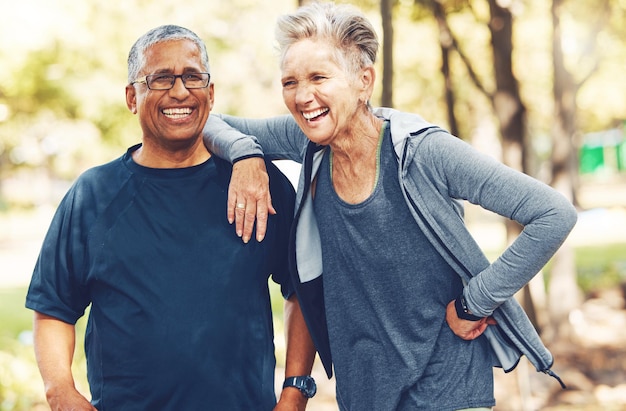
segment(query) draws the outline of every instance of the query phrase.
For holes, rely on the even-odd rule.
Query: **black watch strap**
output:
[[[476,316],[471,313],[468,308],[463,294],[461,294],[455,301],[455,306],[456,312],[458,317],[465,320],[474,321],[478,321],[482,319],[482,317]]]
[[[307,398],[312,398],[316,393],[317,387],[314,379],[310,376],[296,376],[292,377],[287,377],[283,384],[283,389],[289,387],[293,387],[299,389],[303,395]]]

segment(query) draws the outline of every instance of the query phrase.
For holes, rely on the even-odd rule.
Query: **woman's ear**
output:
[[[370,66],[363,69],[360,76],[360,81],[362,88],[362,100],[366,102],[370,100],[372,94],[375,86],[376,74],[375,70],[373,66]]]
[[[375,70],[373,66],[369,66],[365,68],[364,67],[362,76],[364,84],[368,86],[373,88],[374,84],[375,84],[376,74]]]

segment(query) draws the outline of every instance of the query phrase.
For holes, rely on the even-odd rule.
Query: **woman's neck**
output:
[[[337,139],[335,143],[331,145],[331,177],[335,191],[346,203],[356,204],[362,202],[370,196],[375,186],[377,174],[377,155],[383,121],[373,116],[375,121],[371,121],[368,127],[360,128],[354,128],[352,132],[343,139]],[[363,134],[357,133],[359,129]]]

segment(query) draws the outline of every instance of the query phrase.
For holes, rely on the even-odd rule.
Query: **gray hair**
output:
[[[356,7],[348,5],[336,5],[332,3],[312,3],[299,8],[296,12],[279,17],[276,27],[275,34],[280,54],[280,62],[282,66],[285,55],[291,45],[301,40],[307,39],[316,40],[327,40],[336,47],[336,56],[339,63],[346,63],[346,69],[353,73],[357,73],[361,69],[373,65],[376,60],[379,44],[375,30],[370,22]]]
[[[128,58],[128,83],[130,84],[136,80],[145,63],[145,51],[155,44],[168,41],[183,40],[189,40],[195,43],[200,52],[201,62],[205,71],[210,72],[209,60],[207,50],[203,41],[192,31],[183,27],[172,25],[164,25],[155,28],[142,35],[134,44],[130,50]]]

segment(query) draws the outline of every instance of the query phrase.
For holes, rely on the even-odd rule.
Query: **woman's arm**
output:
[[[490,265],[470,281],[464,292],[467,304],[473,314],[482,317],[488,316],[503,302],[512,296],[531,280],[543,267],[560,247],[573,228],[577,219],[576,210],[565,197],[549,186],[523,173],[516,171],[485,155],[455,137],[442,133],[438,133],[424,140],[428,147],[427,157],[439,165],[436,169],[440,170],[435,179],[447,189],[450,197],[463,199],[517,222],[524,228],[512,244]]]
[[[280,160],[287,159],[301,163],[308,140],[290,115],[279,116],[263,119],[249,119],[219,114],[210,115],[203,132],[204,142],[208,149],[219,156],[233,162],[253,156],[263,156],[270,160]]]
[[[291,116],[285,116],[254,120],[230,116],[210,115],[203,132],[204,143],[211,152],[234,163],[228,195],[227,216],[229,223],[235,223],[236,234],[247,243],[251,237],[256,219],[256,239],[261,242],[265,236],[268,214],[276,214],[271,201],[265,164],[261,156],[271,160],[286,159],[301,162],[308,141]]]

